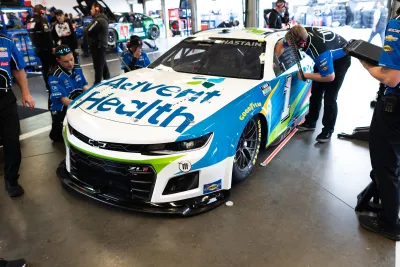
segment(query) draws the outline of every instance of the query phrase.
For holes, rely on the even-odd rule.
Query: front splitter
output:
[[[127,201],[119,198],[114,195],[110,195],[106,193],[99,193],[79,180],[72,177],[71,176],[66,169],[65,159],[59,165],[56,171],[57,175],[64,185],[77,192],[88,197],[103,203],[116,207],[133,211],[156,214],[175,215],[188,217],[200,214],[211,210],[226,202],[230,194],[230,190],[223,190],[211,194],[189,199],[174,202],[164,203],[155,203],[138,200]]]

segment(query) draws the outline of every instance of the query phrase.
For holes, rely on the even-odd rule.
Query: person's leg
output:
[[[95,85],[101,82],[103,74],[104,64],[103,55],[100,49],[92,47],[92,56],[95,74],[95,78],[94,85]]]
[[[383,48],[385,41],[385,29],[381,30],[379,34],[380,34],[382,46]]]
[[[378,32],[372,31],[369,38],[368,42],[370,43],[373,39],[377,33]]]
[[[66,108],[64,111],[56,112],[52,112],[51,117],[52,115],[52,128],[49,135],[50,139],[54,141],[54,142],[58,142],[63,141],[63,137],[62,133],[63,127],[63,123],[66,113]]]
[[[103,75],[102,75],[105,80],[110,78],[110,74],[107,62],[106,56],[107,48],[102,48],[102,58],[104,66],[103,69]]]
[[[324,84],[322,83],[317,82],[313,81],[312,85],[310,101],[309,106],[309,113],[306,115],[305,122],[297,128],[302,131],[309,130],[314,130],[319,117],[319,115],[322,103],[322,99],[324,94]]]
[[[327,83],[325,92],[324,101],[324,111],[323,118],[322,122],[324,127],[322,131],[333,133],[336,122],[338,110],[337,103],[337,99],[339,91],[342,85],[349,67],[350,67],[350,59],[346,58],[340,60],[335,67],[335,79],[332,83]]]
[[[16,197],[21,195],[24,193],[22,188],[18,182],[20,165],[21,163],[21,153],[19,137],[20,133],[20,125],[16,101],[6,107],[2,112],[4,117],[2,118],[3,122],[3,135],[2,137],[4,142],[3,146],[4,156],[4,176],[6,183],[6,188],[8,192],[10,197]]]
[[[50,69],[50,62],[51,60],[46,53],[41,53],[39,56],[40,60],[42,64],[42,76],[46,86],[47,90],[50,91],[50,88],[48,82],[48,76]]]

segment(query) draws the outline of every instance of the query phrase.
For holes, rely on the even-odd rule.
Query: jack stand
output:
[[[354,129],[352,134],[350,134],[342,133],[338,134],[338,138],[351,139],[359,140],[364,141],[369,141],[369,131],[370,127],[358,127]]]
[[[355,207],[355,211],[358,212],[372,212],[376,213],[382,211],[382,209],[381,205],[379,201],[379,197],[377,188],[375,182],[371,182],[357,197],[357,206]],[[373,199],[372,202],[369,200]]]

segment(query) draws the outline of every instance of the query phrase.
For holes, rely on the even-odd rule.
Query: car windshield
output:
[[[152,63],[149,68],[164,70],[172,70],[178,72],[224,77],[247,79],[255,79],[259,80],[263,78],[264,64],[260,59],[265,50],[265,41],[230,39],[213,39],[201,40],[194,38],[189,38],[181,42]]]

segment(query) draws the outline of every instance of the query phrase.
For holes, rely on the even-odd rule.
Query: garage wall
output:
[[[72,7],[78,4],[76,2],[75,0],[47,0],[43,2],[45,2],[45,6],[49,7],[54,6],[59,9],[63,10],[65,12],[71,13],[75,15],[76,13]],[[129,6],[126,0],[104,0],[113,12],[129,12],[130,10]],[[137,10],[137,12],[141,12],[143,10],[141,6],[143,5],[134,5],[134,10]],[[42,0],[32,0],[32,5],[39,4],[40,4],[44,1]],[[140,8],[139,10],[137,9]]]

